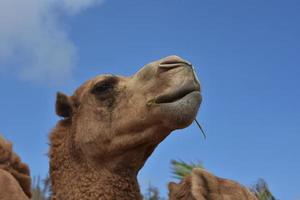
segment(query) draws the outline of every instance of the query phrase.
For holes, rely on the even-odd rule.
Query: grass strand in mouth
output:
[[[196,118],[195,121],[198,126],[204,137],[204,139],[206,139],[206,135],[202,127],[198,121],[197,120]]]

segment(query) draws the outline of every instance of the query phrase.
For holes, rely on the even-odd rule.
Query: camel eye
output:
[[[116,79],[112,77],[113,78],[108,78],[102,81],[97,83],[93,88],[91,91],[93,94],[105,94],[113,90],[116,83]]]
[[[102,83],[100,84],[94,85],[96,86],[92,89],[92,93],[95,94],[100,94],[108,91],[112,89],[113,88],[112,85],[106,83]]]

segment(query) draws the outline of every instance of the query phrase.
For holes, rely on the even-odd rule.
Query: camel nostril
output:
[[[159,65],[159,66],[163,66],[168,67],[168,66],[172,67],[172,66],[185,64],[186,65],[191,66],[193,65],[189,62],[177,56],[169,56],[164,59],[163,60]]]
[[[163,61],[165,62],[161,62],[158,66],[158,73],[165,72],[171,70],[175,68],[182,67],[188,67],[192,68],[192,65],[189,63],[185,61],[183,61],[177,62],[179,61],[174,62],[168,61]]]
[[[159,74],[161,72],[165,72],[178,67],[183,66],[183,63],[172,63],[168,64],[159,64],[158,69]]]
[[[165,72],[173,69],[179,67],[187,66],[188,67],[192,67],[192,64],[177,56],[168,56],[161,61],[158,66],[158,73]]]
[[[187,63],[183,62],[177,62],[173,63],[161,63],[160,62],[159,67],[164,68],[172,68],[184,65],[189,65]]]

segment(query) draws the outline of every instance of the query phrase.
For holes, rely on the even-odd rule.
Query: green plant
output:
[[[47,195],[49,194],[50,186],[50,179],[48,178],[41,180],[40,176],[38,176],[33,178],[32,189],[32,196],[31,200],[47,200]]]
[[[171,166],[173,177],[180,180],[187,175],[189,175],[191,172],[193,168],[204,168],[203,164],[201,162],[193,163],[187,163],[183,161],[179,160],[172,160],[171,162]]]
[[[269,189],[267,184],[264,179],[259,179],[257,182],[251,189],[252,192],[255,193],[256,197],[260,200],[276,200],[276,199],[272,194]]]
[[[154,187],[150,182],[146,192],[143,196],[143,199],[146,200],[164,200],[164,198],[160,197],[159,191],[157,187]]]

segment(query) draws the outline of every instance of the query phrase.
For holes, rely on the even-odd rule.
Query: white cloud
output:
[[[62,0],[64,1],[56,0],[60,3],[63,3],[63,7],[69,12],[73,14],[75,14],[91,6],[92,5],[99,4],[103,2],[104,1],[94,0]]]
[[[11,70],[9,69],[15,67],[14,71],[18,71],[18,75],[26,80],[54,82],[65,80],[70,77],[77,58],[76,51],[76,47],[68,37],[66,31],[61,28],[62,26],[58,20],[59,12],[64,12],[70,15],[76,14],[91,6],[101,3],[104,0],[16,0],[0,0],[0,69]]]

